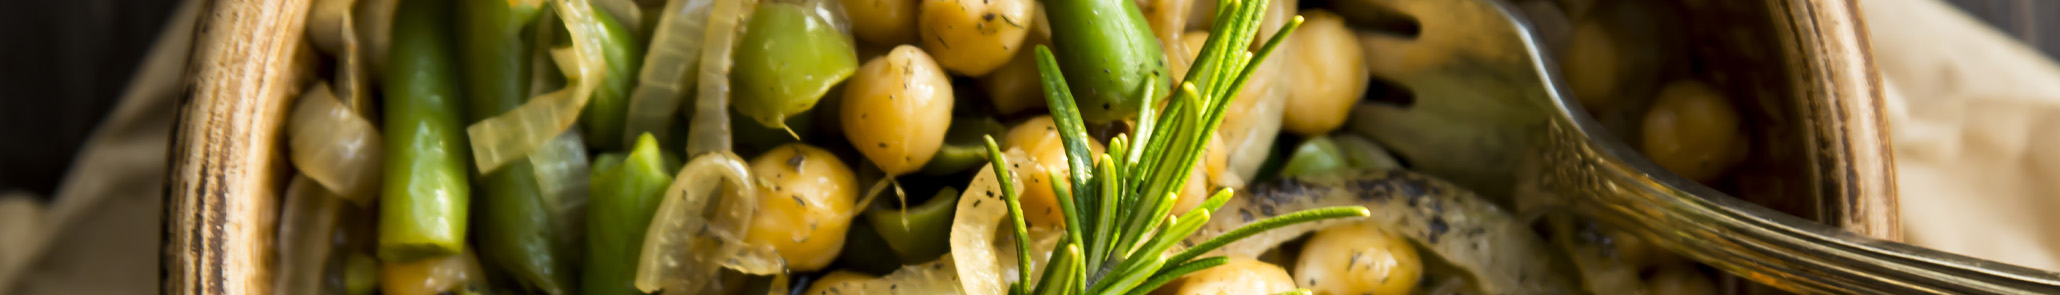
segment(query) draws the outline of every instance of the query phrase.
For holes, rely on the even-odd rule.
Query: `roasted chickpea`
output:
[[[845,87],[840,110],[844,133],[854,147],[889,175],[897,176],[918,170],[935,154],[941,145],[950,122],[954,96],[952,87],[942,70],[924,51],[912,46],[903,45],[896,48],[886,55],[867,62]]]
[[[1005,115],[1046,108],[1047,103],[1034,50],[1024,50],[1019,52],[1007,63],[979,80],[981,84],[988,92],[991,102],[998,113]]]
[[[1719,93],[1705,84],[1695,81],[1680,81],[1666,85],[1643,120],[1643,152],[1661,166],[1687,178],[1702,182],[1710,182],[1743,160],[1749,139],[1741,131],[1743,127],[1738,114]]]
[[[1045,175],[1049,173],[1064,182],[1070,170],[1063,141],[1053,119],[1047,115],[1032,118],[1013,127],[1007,134],[1004,141],[1008,148],[1017,148],[1025,152],[1029,159],[1028,163],[1013,163],[1011,168],[1020,178],[1018,182],[1022,188],[1021,201],[1026,221],[1033,226],[1057,227],[1064,224],[1063,213],[1059,211],[1056,195],[1049,180]],[[1089,147],[1096,154],[1104,153],[1104,148],[1100,143],[1089,139]]]
[[[922,3],[919,27],[919,33],[923,48],[937,56],[937,62],[953,72],[971,76],[982,76],[1008,62],[1023,45],[1023,41],[1033,22],[1033,13],[1037,6],[1030,0],[929,0]]]
[[[854,283],[874,278],[868,275],[846,270],[836,270],[819,278],[814,282],[801,294],[806,295],[832,295],[851,294],[856,295],[858,290],[862,288]],[[853,290],[848,293],[843,290]]]
[[[1653,276],[1645,281],[1645,294],[1692,295],[1716,295],[1716,287],[1707,276],[1691,267],[1686,265],[1674,265],[1660,268]]]
[[[1295,269],[1295,283],[1318,294],[1409,294],[1423,274],[1423,266],[1417,252],[1405,238],[1369,222],[1358,222],[1334,227],[1317,232],[1304,247]]]
[[[1598,108],[1608,106],[1614,102],[1617,97],[1618,82],[1625,74],[1621,68],[1618,54],[1622,53],[1617,41],[1602,22],[1591,20],[1577,22],[1574,26],[1571,43],[1562,60],[1563,70],[1567,75],[1567,83],[1571,91],[1582,104],[1590,108]]]
[[[800,271],[818,270],[830,264],[840,252],[852,217],[859,188],[852,170],[834,155],[823,149],[799,143],[793,143],[774,148],[751,161],[752,173],[760,178],[758,208],[745,239],[750,245],[770,245],[786,262],[789,269]]]
[[[860,40],[871,43],[893,45],[913,43],[917,37],[916,24],[919,0],[841,0],[843,8],[851,22],[853,35]]]
[[[1298,31],[1290,36],[1295,44],[1292,48],[1295,52],[1288,55],[1297,72],[1294,87],[1286,105],[1283,126],[1288,131],[1305,136],[1323,135],[1343,125],[1353,105],[1364,93],[1369,82],[1369,70],[1363,61],[1364,55],[1356,37],[1340,17],[1327,11],[1316,10],[1305,13],[1306,21]]]
[[[1185,295],[1254,294],[1276,294],[1296,289],[1295,283],[1286,271],[1278,266],[1250,258],[1242,257],[1232,257],[1226,264],[1195,272],[1183,277],[1181,285],[1174,294]]]
[[[399,263],[385,263],[379,273],[382,277],[381,283],[384,294],[408,295],[426,295],[452,293],[485,284],[485,273],[474,256],[469,250],[458,254]]]

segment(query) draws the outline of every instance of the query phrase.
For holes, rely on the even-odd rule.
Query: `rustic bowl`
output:
[[[1881,109],[1880,79],[1873,69],[1856,4],[1851,0],[1682,1],[1688,35],[1709,45],[1691,51],[1695,58],[1709,61],[1713,83],[1744,99],[1738,103],[1753,129],[1754,151],[1736,176],[1716,186],[1721,190],[1799,217],[1835,225],[1863,235],[1892,240],[1899,239],[1893,171]],[[311,77],[318,62],[303,33],[310,0],[214,0],[205,7],[191,59],[189,93],[182,102],[174,139],[165,224],[163,294],[259,294],[269,292],[277,210],[287,174],[281,141],[287,108]],[[1729,283],[1729,291],[1754,293],[1755,287]]]

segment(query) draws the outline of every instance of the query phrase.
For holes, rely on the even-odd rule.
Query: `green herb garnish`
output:
[[[1136,130],[1111,141],[1107,154],[1091,155],[1081,114],[1051,51],[1043,46],[1036,47],[1041,76],[1049,107],[1061,134],[1070,170],[1070,182],[1051,181],[1067,226],[1058,251],[1054,251],[1035,286],[1027,286],[1032,279],[1028,250],[1017,250],[1021,278],[1009,290],[1013,294],[1144,294],[1183,275],[1227,263],[1227,257],[1198,258],[1202,254],[1248,236],[1284,226],[1327,219],[1368,216],[1368,209],[1355,206],[1330,207],[1296,212],[1252,223],[1171,256],[1162,255],[1197,230],[1233,195],[1230,189],[1218,190],[1201,206],[1176,218],[1166,218],[1178,191],[1222,121],[1224,111],[1255,70],[1304,19],[1297,15],[1256,53],[1245,50],[1252,42],[1268,0],[1219,0],[1215,25],[1222,33],[1211,35],[1175,96],[1162,110],[1144,102]],[[1017,249],[1028,249],[1028,233],[1013,177],[997,177],[1009,209]],[[990,136],[986,143],[996,175],[1013,176],[999,147]],[[1158,92],[1155,85],[1147,85],[1139,101],[1153,101]],[[1294,290],[1287,294],[1307,294],[1308,290]]]

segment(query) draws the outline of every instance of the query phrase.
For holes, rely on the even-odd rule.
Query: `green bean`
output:
[[[642,294],[633,284],[646,231],[665,190],[670,184],[677,165],[669,163],[658,147],[655,139],[648,133],[638,138],[635,146],[627,156],[605,155],[595,162],[590,185],[586,265],[583,281],[583,294],[601,295],[620,294]]]
[[[929,200],[921,204],[898,208],[879,206],[869,209],[866,217],[876,232],[885,239],[887,244],[905,264],[916,264],[933,260],[948,250],[950,229],[960,191],[951,187],[945,187]]]
[[[517,285],[546,294],[568,294],[576,284],[574,270],[578,253],[571,233],[561,231],[559,225],[572,221],[562,220],[547,207],[548,202],[536,178],[533,164],[528,161],[513,161],[500,169],[481,175],[479,188],[486,197],[478,204],[485,218],[480,224],[480,251],[488,265],[499,268],[511,276]],[[538,4],[496,0],[466,0],[458,15],[463,67],[470,121],[475,122],[512,110],[527,100],[531,70],[531,42],[523,31],[534,23],[541,9]]]
[[[386,160],[380,214],[378,255],[386,262],[400,263],[460,253],[465,242],[470,194],[467,173],[469,152],[461,121],[462,111],[457,86],[449,18],[451,11],[451,1],[405,1],[398,10],[392,32],[392,45],[385,83],[384,125]]]
[[[644,54],[635,34],[604,9],[594,9],[602,27],[597,37],[604,40],[602,54],[605,60],[606,75],[588,103],[582,111],[581,124],[585,129],[584,135],[588,146],[596,149],[611,150],[624,147],[627,142],[623,131],[626,120],[630,94],[641,66],[640,60]]]
[[[1058,55],[1063,75],[1067,78],[1083,119],[1090,122],[1106,122],[1136,116],[1143,102],[1140,98],[1146,87],[1157,87],[1160,93],[1170,93],[1170,76],[1166,71],[1167,63],[1161,47],[1137,6],[1130,0],[1047,0],[1046,5],[1053,35],[1054,50]]]

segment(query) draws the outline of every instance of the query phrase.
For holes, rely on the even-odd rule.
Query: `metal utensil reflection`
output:
[[[1495,0],[1355,0],[1342,10],[1416,21],[1412,38],[1376,39],[1388,53],[1369,57],[1375,75],[1408,89],[1416,99],[1407,105],[1365,104],[1354,110],[1352,130],[1384,143],[1416,169],[1478,190],[1487,195],[1543,200],[1632,233],[1688,257],[1763,284],[1800,293],[1895,294],[1991,293],[1996,294],[2060,294],[2060,274],[1976,259],[1867,237],[1779,212],[1728,195],[1667,172],[1603,129],[1568,93],[1528,24],[1511,8]]]

